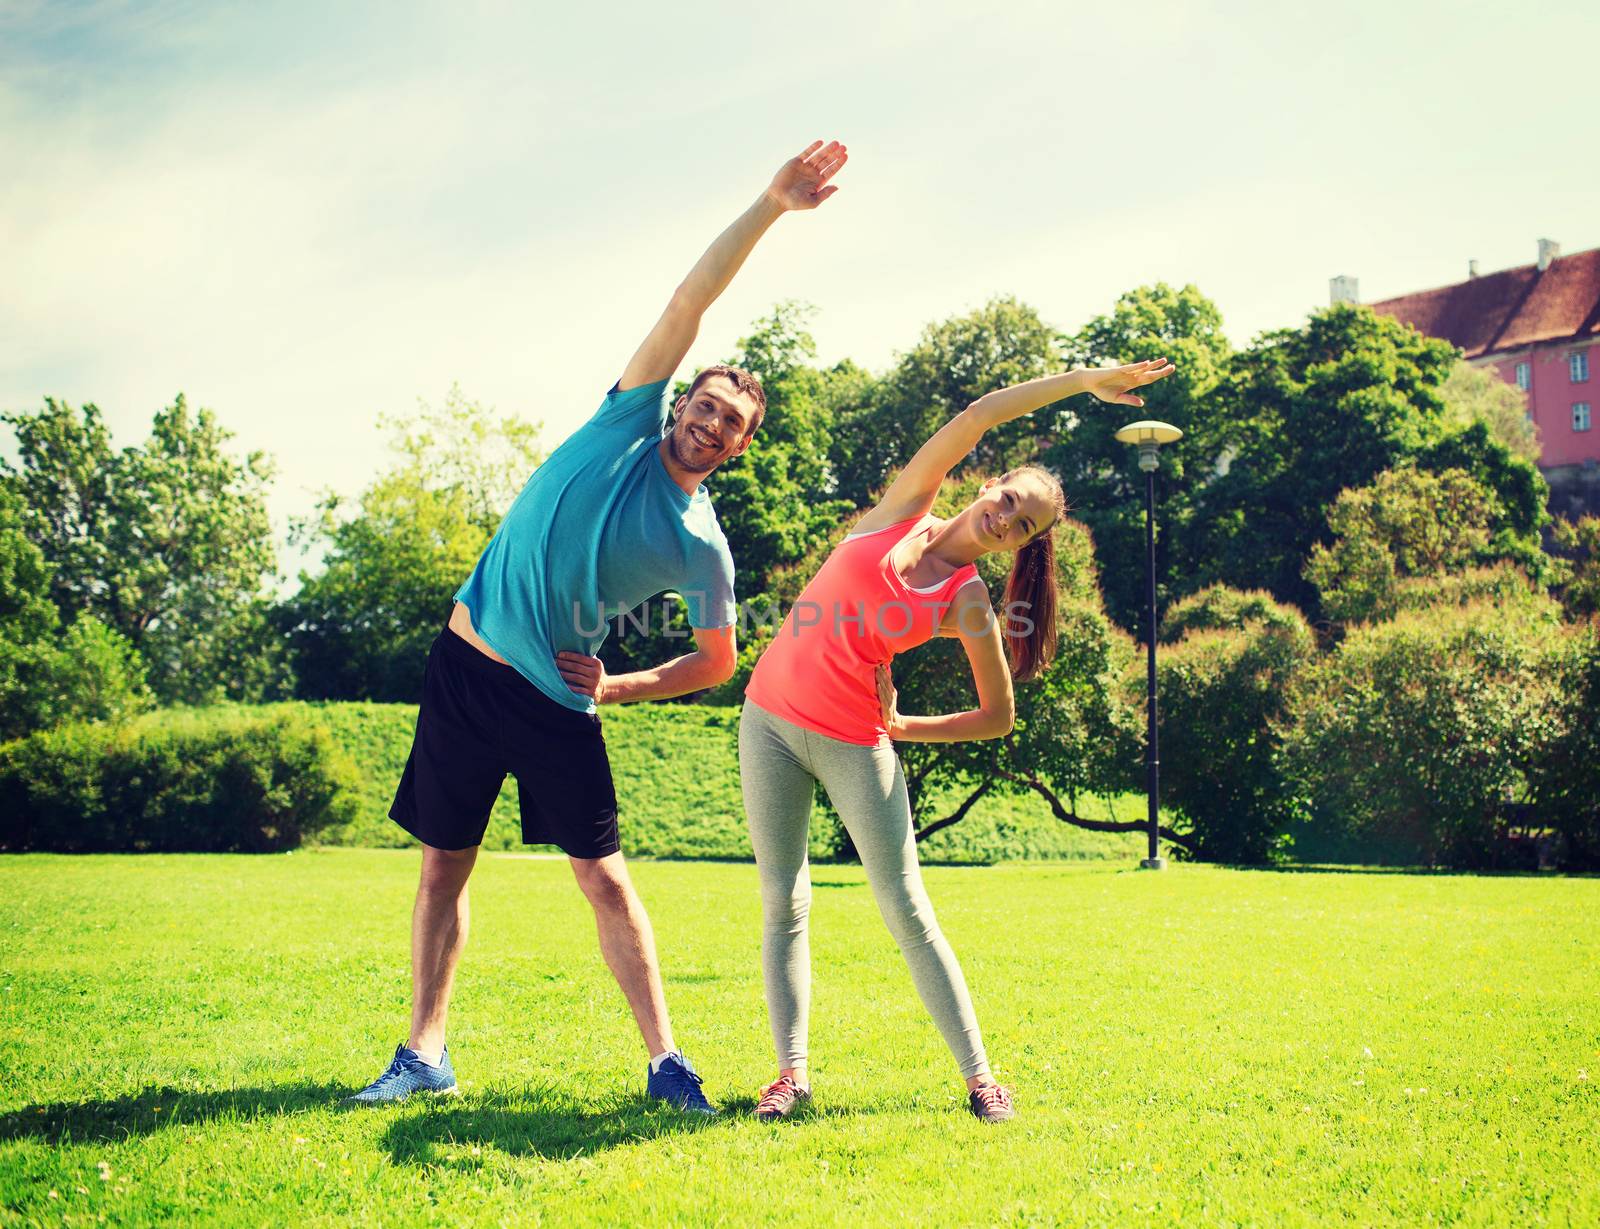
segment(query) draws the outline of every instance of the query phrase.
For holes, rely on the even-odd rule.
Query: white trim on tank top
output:
[[[910,592],[922,595],[932,594],[945,587],[958,572],[931,586],[921,588],[909,585],[890,561],[890,569],[901,586]],[[849,534],[841,541],[841,545],[854,539],[872,536],[909,523],[919,523],[933,514],[929,513],[889,525],[876,530]],[[958,587],[956,591],[975,581],[982,581],[981,575],[973,574]]]

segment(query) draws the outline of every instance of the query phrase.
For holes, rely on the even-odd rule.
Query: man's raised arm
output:
[[[619,392],[671,377],[694,341],[703,314],[728,286],[761,236],[780,215],[787,211],[813,209],[838,190],[829,182],[848,159],[846,147],[838,142],[815,142],[782,166],[762,195],[711,244],[680,284],[659,320],[626,366],[619,383]]]

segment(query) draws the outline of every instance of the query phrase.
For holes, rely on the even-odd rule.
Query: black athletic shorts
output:
[[[510,666],[491,659],[446,627],[434,641],[428,657],[414,742],[389,816],[424,844],[449,851],[479,846],[506,773],[516,776],[519,788],[522,837],[527,844],[554,844],[574,858],[603,858],[619,849],[616,799],[599,716],[570,709],[552,700]]]

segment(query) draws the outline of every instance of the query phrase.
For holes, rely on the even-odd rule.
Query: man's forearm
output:
[[[718,685],[732,675],[731,671],[723,664],[701,652],[695,651],[671,660],[659,666],[626,674],[605,676],[602,703],[622,703],[671,698]]]
[[[675,304],[698,314],[703,313],[729,285],[760,238],[785,210],[764,193],[719,235],[702,255],[680,285],[674,297]]]

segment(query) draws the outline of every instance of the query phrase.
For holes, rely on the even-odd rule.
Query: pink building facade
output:
[[[1509,384],[1522,390],[1540,437],[1540,467],[1552,489],[1552,512],[1568,516],[1600,511],[1600,248],[1563,256],[1557,243],[1540,239],[1536,263],[1480,276],[1473,261],[1469,277],[1464,282],[1372,303],[1372,309],[1457,345],[1471,364],[1492,369]],[[1334,302],[1357,300],[1356,279],[1342,276],[1330,282]]]
[[[1541,469],[1600,463],[1600,364],[1600,343],[1591,339],[1571,344],[1541,343],[1473,360],[1474,365],[1491,368],[1506,382],[1522,389],[1527,397],[1530,415],[1540,431]]]

